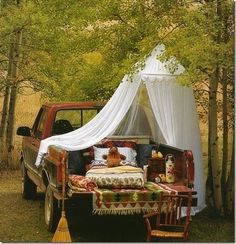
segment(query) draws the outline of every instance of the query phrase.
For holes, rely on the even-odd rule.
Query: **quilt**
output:
[[[69,188],[78,192],[89,192],[94,190],[97,186],[96,182],[94,182],[84,176],[78,175],[69,175],[69,177],[68,186],[71,187]]]
[[[144,182],[143,171],[141,168],[125,165],[126,166],[121,166],[109,168],[105,167],[101,168],[93,168],[87,171],[86,175],[86,179],[87,178],[96,183],[99,188],[112,188],[125,189],[129,188],[134,189],[140,189],[144,187]]]

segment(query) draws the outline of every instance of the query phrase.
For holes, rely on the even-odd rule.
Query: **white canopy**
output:
[[[48,146],[55,145],[70,151],[85,149],[97,143],[108,136],[117,134],[132,135],[149,134],[153,140],[162,143],[182,149],[187,149],[192,150],[195,164],[195,178],[194,187],[197,192],[198,202],[197,207],[194,207],[194,212],[201,211],[205,206],[205,186],[203,169],[200,133],[193,91],[191,87],[182,86],[176,82],[175,76],[184,72],[184,66],[178,65],[174,73],[170,72],[166,63],[159,61],[156,57],[165,50],[163,45],[158,45],[153,51],[151,55],[147,58],[143,69],[139,68],[133,75],[125,75],[122,81],[111,98],[101,111],[92,120],[82,127],[66,134],[54,136],[41,141],[38,156],[35,164],[39,166],[45,153],[47,153]]]

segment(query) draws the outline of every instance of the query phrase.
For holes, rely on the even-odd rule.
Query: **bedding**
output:
[[[124,141],[105,140],[100,143],[101,144],[96,144],[90,147],[90,152],[89,152],[91,159],[94,159],[95,154],[94,149],[101,148],[110,148],[114,146],[115,147],[126,147],[134,149],[136,152],[137,150],[137,145],[135,141]]]
[[[68,185],[69,185],[71,189],[76,189],[78,191],[92,191],[97,188],[97,183],[89,179],[84,176],[80,175],[69,175],[69,180]]]
[[[125,157],[126,155],[126,157],[125,161],[132,162],[136,162],[136,158],[137,154],[135,150],[131,148],[127,147],[117,147],[118,150],[121,155],[122,153]]]
[[[106,147],[111,147],[115,146],[116,147],[127,147],[131,148],[135,150],[137,149],[137,145],[135,141],[130,140],[130,141],[114,140],[108,140],[106,141],[102,144]]]
[[[133,148],[127,147],[117,147],[118,150],[120,154],[123,154],[126,158],[127,159],[123,160],[121,164],[124,165],[130,164],[131,165],[136,166],[136,160],[137,152]],[[95,161],[96,162],[106,162],[106,161],[103,157],[103,155],[107,155],[109,151],[110,148],[102,148],[95,146],[93,146],[93,150],[94,158],[91,163]]]
[[[107,162],[103,160],[92,160],[91,165],[90,169],[91,168],[102,168],[100,167],[106,168],[107,166]],[[124,161],[126,160],[122,161],[121,160],[120,166],[130,166],[137,167],[137,163],[135,162]]]
[[[94,152],[94,160],[99,161],[105,161],[105,158],[104,160],[103,155],[107,155],[109,150],[109,148],[99,148],[95,146],[93,146]]]
[[[140,168],[127,165],[123,166],[121,166],[109,168],[105,167],[95,168],[94,167],[87,171],[86,175],[86,179],[87,178],[96,183],[99,188],[128,188],[135,189],[133,188],[139,189],[144,187],[144,183],[143,170]]]
[[[94,190],[93,199],[93,214],[104,215],[108,214],[113,215],[118,215],[116,214],[122,215],[142,213],[146,213],[152,211],[156,211],[158,208],[158,201],[160,197],[161,192],[164,192],[166,194],[176,194],[175,192],[171,192],[152,182],[145,182],[144,189],[100,189],[98,188]]]

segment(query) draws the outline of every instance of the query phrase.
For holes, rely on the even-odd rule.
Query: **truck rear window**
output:
[[[90,121],[100,110],[96,109],[70,109],[66,110],[59,110],[56,114],[56,115],[53,128],[53,135],[59,134],[63,134],[79,128]]]

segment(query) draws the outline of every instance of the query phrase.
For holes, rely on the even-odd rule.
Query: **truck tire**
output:
[[[22,184],[22,195],[23,199],[25,199],[30,200],[35,198],[36,196],[37,191],[37,187],[34,182],[30,179],[27,173],[27,169],[25,167],[23,163],[21,165]]]
[[[46,190],[45,199],[45,221],[48,231],[53,232],[55,232],[56,229],[59,221],[60,215],[60,210],[58,206],[58,200],[53,196],[53,192],[51,189],[50,185],[48,185]]]

